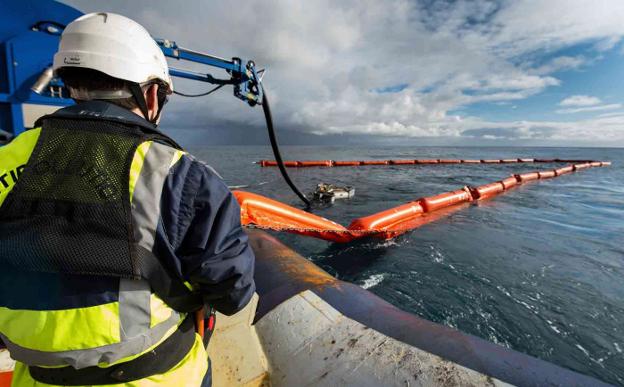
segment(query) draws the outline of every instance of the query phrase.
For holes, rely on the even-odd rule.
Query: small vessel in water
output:
[[[313,195],[314,200],[321,202],[326,202],[333,203],[337,199],[350,199],[354,196],[355,192],[355,188],[348,186],[341,187],[326,183],[319,183],[316,188]]]

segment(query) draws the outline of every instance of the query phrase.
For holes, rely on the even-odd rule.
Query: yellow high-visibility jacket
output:
[[[17,268],[0,268],[0,336],[17,362],[13,379],[14,386],[48,386],[31,378],[28,366],[86,368],[95,366],[104,368],[133,360],[157,347],[177,330],[187,314],[176,311],[155,294],[147,281],[96,275],[63,274],[21,271]],[[221,179],[213,170],[182,151],[154,141],[145,141],[138,146],[132,159],[128,181],[135,237],[183,280],[202,294],[205,300],[222,313],[232,314],[244,307],[254,292],[253,273],[253,255],[241,226],[238,205]],[[207,376],[207,355],[200,338],[196,334],[194,346],[181,360],[167,372],[116,385],[123,386],[199,386]],[[41,127],[24,132],[0,150],[0,209],[23,172],[40,137]],[[106,102],[94,101],[62,109],[60,113],[66,116],[96,112],[100,120],[109,118],[132,125],[151,125],[132,113]]]

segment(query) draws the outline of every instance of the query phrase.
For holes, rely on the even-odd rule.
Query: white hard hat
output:
[[[62,34],[58,51],[54,56],[53,69],[57,70],[61,68],[82,68],[96,70],[116,78],[140,84],[150,81],[159,80],[167,84],[167,94],[173,92],[173,87],[165,57],[161,50],[145,28],[133,20],[117,14],[104,12],[83,15],[67,25]]]

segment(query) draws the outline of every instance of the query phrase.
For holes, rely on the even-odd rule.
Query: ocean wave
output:
[[[360,286],[364,289],[368,289],[377,285],[381,283],[385,277],[384,274],[374,274],[367,278],[366,278]]]

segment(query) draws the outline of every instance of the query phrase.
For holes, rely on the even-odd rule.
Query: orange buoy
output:
[[[518,162],[525,163],[531,163],[535,161],[534,159],[530,158],[520,158],[519,157]]]
[[[476,164],[481,163],[481,160],[469,159],[465,159],[461,160],[461,163],[472,164]]]
[[[518,159],[501,159],[500,162],[503,163],[517,163],[519,162]]]
[[[517,177],[513,175],[505,179],[501,180],[501,184],[502,184],[505,190],[506,190],[510,189],[514,187],[518,184],[518,179],[516,178]]]
[[[496,159],[482,159],[481,162],[482,163],[492,164],[493,163],[500,163],[500,160]]]
[[[440,162],[436,159],[417,159],[413,161],[415,161],[415,164],[437,164]]]
[[[466,186],[464,189],[448,192],[433,196],[420,199],[420,203],[422,207],[425,212],[430,212],[435,211],[439,209],[466,202],[472,201],[472,196],[469,190]]]
[[[367,216],[355,219],[348,227],[349,230],[367,230],[371,231],[376,230],[387,230],[393,228],[397,228],[401,224],[423,214],[424,210],[418,201],[415,201]]]
[[[583,163],[581,164],[574,164],[573,166],[575,171],[578,170],[585,169],[591,167],[591,164],[587,163]]]
[[[391,165],[408,165],[415,164],[415,160],[390,160],[389,163]]]
[[[544,171],[538,172],[538,173],[540,179],[553,178],[557,175],[556,174],[554,170],[550,171]]]
[[[516,175],[516,179],[523,183],[526,182],[535,180],[539,179],[539,175],[537,172],[533,172],[531,173],[527,173]]]
[[[504,191],[505,187],[502,182],[498,181],[500,182],[496,182],[480,186],[473,189],[472,188],[472,192],[476,194],[475,199],[482,200],[496,195]]]
[[[592,162],[589,164],[593,167],[600,167],[602,166],[602,162]]]
[[[366,160],[360,162],[360,165],[388,165],[390,161],[386,160]]]
[[[277,166],[277,162],[275,161],[265,160],[261,160],[259,163],[262,167]]]
[[[438,159],[438,162],[441,164],[457,164],[461,163],[461,160],[451,159]]]

